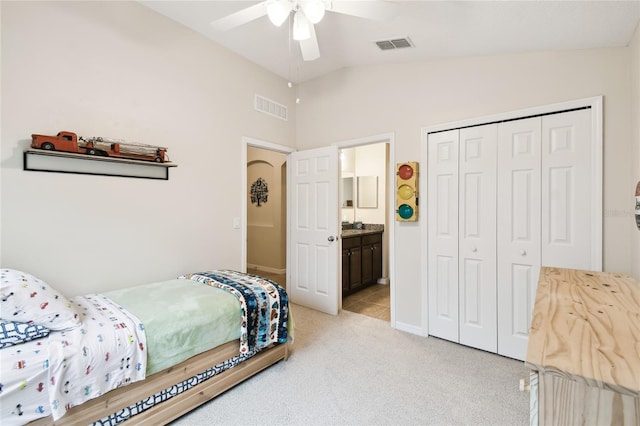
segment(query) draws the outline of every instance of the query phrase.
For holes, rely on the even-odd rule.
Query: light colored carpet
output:
[[[391,329],[388,322],[345,311],[338,316],[331,316],[293,304],[292,309],[296,326],[294,343],[288,361],[280,362],[174,422],[174,425],[510,425],[526,425],[529,421],[529,393],[519,392],[519,378],[528,377],[528,371],[521,362],[437,339],[417,336]]]

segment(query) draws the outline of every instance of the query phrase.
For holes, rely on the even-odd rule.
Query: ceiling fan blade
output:
[[[314,26],[315,25],[309,25],[310,34],[310,38],[303,40],[299,41],[302,55],[304,61],[312,61],[318,59],[320,56],[319,47]]]
[[[252,6],[248,7],[224,17],[211,22],[211,26],[218,31],[226,31],[242,25],[264,16],[267,15],[267,11],[266,2],[263,1]]]
[[[365,1],[361,0],[353,1],[345,1],[335,0],[330,2],[330,6],[326,9],[333,12],[381,21],[387,21],[397,16],[399,9],[398,5],[390,2],[382,1],[373,1],[369,0]]]

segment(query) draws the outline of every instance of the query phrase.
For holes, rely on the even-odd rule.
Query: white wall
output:
[[[387,157],[387,143],[378,143],[348,148],[341,150],[341,177],[353,177],[353,200],[354,206],[351,208],[341,208],[342,220],[346,217],[349,222],[358,221],[370,224],[386,224],[386,187],[387,177],[386,173]],[[358,178],[364,176],[373,176],[377,177],[377,208],[363,208],[359,207],[358,192]]]
[[[340,172],[341,183],[339,189],[340,201],[341,208],[340,212],[341,216],[341,221],[352,223],[355,221],[355,198],[356,194],[355,173],[356,149],[353,148],[340,149],[340,162],[341,174]],[[351,200],[353,206],[349,207],[342,207],[346,204],[346,200]],[[344,186],[352,188],[349,190],[345,190]],[[346,183],[343,179],[347,179]]]
[[[299,86],[299,94],[305,101],[297,110],[297,141],[300,149],[322,146],[335,141],[355,139],[368,135],[395,132],[395,162],[420,160],[420,128],[426,126],[599,95],[604,95],[604,268],[610,271],[629,272],[631,268],[631,244],[627,217],[615,213],[628,209],[630,178],[629,153],[631,149],[630,132],[631,127],[630,60],[629,48],[559,52],[546,52],[386,65],[344,69]],[[420,265],[424,257],[421,250],[419,227],[425,225],[423,220],[417,223],[395,223],[396,321],[405,325],[421,326],[422,321]]]
[[[639,126],[637,117],[639,97],[638,32],[632,48],[522,54],[345,69],[299,86],[299,96],[306,100],[295,110],[294,96],[284,81],[156,13],[133,2],[46,2],[0,2],[2,51],[1,84],[2,95],[0,157],[0,266],[26,270],[40,276],[67,295],[101,291],[174,276],[184,272],[216,267],[240,268],[240,231],[232,229],[233,217],[240,217],[243,193],[235,183],[241,181],[241,137],[247,136],[284,145],[308,148],[394,131],[396,163],[420,159],[420,127],[597,95],[604,95],[604,264],[605,270],[638,273],[639,231],[629,232],[630,189],[640,177]],[[168,146],[171,158],[178,164],[168,181],[22,172],[22,152],[29,144],[30,133],[52,133],[68,129],[87,136],[108,136]],[[422,319],[420,277],[421,250],[419,236],[422,222],[395,224],[396,321],[419,327]],[[256,92],[290,107],[291,121],[285,122],[254,111],[251,103]]]
[[[241,163],[242,136],[246,136],[294,147],[295,129],[294,95],[284,81],[199,35],[134,2],[0,2],[2,25],[1,200],[1,266],[24,270],[37,275],[68,296],[106,290],[173,277],[186,272],[220,267],[241,269],[240,230],[233,228],[233,218],[240,217],[243,192],[239,187],[245,168]],[[63,129],[87,136],[105,136],[165,146],[178,167],[171,169],[169,181],[33,172],[22,171],[22,151],[29,146],[31,133],[54,134]],[[253,110],[254,92],[291,107],[288,123]]]
[[[358,192],[358,177],[371,176],[377,177],[377,208],[360,208],[357,195],[355,199],[356,203],[355,208],[356,221],[372,224],[385,224],[387,207],[386,194],[386,184],[387,180],[386,171],[386,166],[387,162],[386,153],[387,143],[374,144],[359,146],[355,147],[355,177],[356,195]]]
[[[627,188],[629,199],[629,206],[632,206],[631,199],[632,192],[640,178],[640,24],[636,29],[630,48],[632,57],[632,65],[631,69],[632,75],[632,132],[631,136],[632,146],[630,158],[631,162],[631,181]],[[640,280],[640,230],[632,223],[630,232],[632,241],[631,260],[631,272],[637,280]],[[627,214],[629,222],[635,222],[631,217],[633,214],[633,207],[625,210],[632,214]]]

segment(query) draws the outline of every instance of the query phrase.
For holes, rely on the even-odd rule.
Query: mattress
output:
[[[147,338],[147,376],[179,363],[197,354],[239,338],[242,317],[237,298],[223,290],[188,280],[175,279],[102,293],[135,315],[144,325]]]
[[[262,278],[227,270],[217,270],[194,274],[189,274],[180,278],[102,293],[78,296],[66,301],[63,296],[51,292],[45,283],[27,274],[21,273],[12,278],[16,283],[12,290],[29,301],[27,313],[39,312],[46,307],[56,306],[55,313],[69,314],[64,323],[71,323],[70,328],[51,330],[48,336],[0,349],[0,417],[3,425],[20,424],[51,415],[56,418],[63,416],[66,410],[121,386],[142,380],[147,376],[170,368],[210,349],[235,341],[239,343],[238,355],[195,375],[184,383],[180,383],[142,401],[133,401],[138,412],[179,393],[249,358],[271,345],[285,343],[293,328],[286,291]],[[107,422],[113,425],[134,414],[130,406]],[[47,290],[47,300],[30,299]],[[6,299],[16,299],[13,292]]]

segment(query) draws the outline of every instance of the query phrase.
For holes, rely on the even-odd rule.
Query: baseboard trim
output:
[[[282,269],[274,268],[266,266],[251,264],[247,264],[247,270],[252,269],[256,269],[254,270],[275,274],[285,274],[286,272],[286,268]]]
[[[420,327],[413,325],[396,321],[395,324],[395,328],[398,330],[425,337],[429,336],[428,335],[428,333]]]

